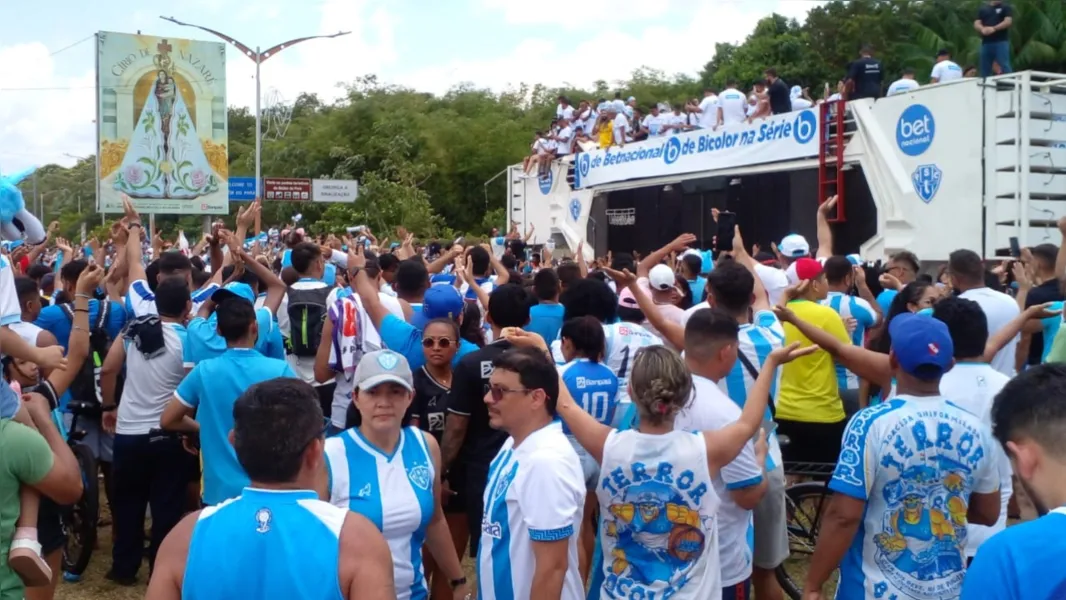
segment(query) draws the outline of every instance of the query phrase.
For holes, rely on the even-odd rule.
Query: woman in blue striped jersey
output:
[[[353,401],[362,418],[360,425],[326,440],[329,502],[365,516],[381,530],[391,549],[398,600],[422,600],[428,598],[429,585],[425,578],[421,551],[424,543],[451,584],[454,599],[464,599],[469,590],[441,507],[440,448],[434,437],[414,427],[402,427],[403,418],[413,399],[413,377],[409,364],[401,354],[387,350],[364,354],[357,367],[353,380]]]

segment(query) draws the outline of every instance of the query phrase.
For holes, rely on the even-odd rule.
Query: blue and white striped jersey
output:
[[[763,310],[754,314],[752,323],[740,325],[738,353],[745,358],[757,372],[751,373],[739,356],[730,373],[718,383],[719,388],[723,391],[741,408],[746,404],[747,396],[770,353],[783,345],[785,334],[781,323],[771,311]],[[769,450],[767,457],[766,470],[770,471],[782,464],[780,447],[776,434],[771,434],[768,440]],[[771,401],[776,400],[781,374],[779,368],[771,384]],[[773,418],[768,405],[764,418],[767,422]]]
[[[158,315],[155,303],[155,296],[146,280],[141,279],[131,283],[124,303],[125,309],[130,319],[148,315]],[[189,316],[195,316],[201,307],[220,286],[215,283],[211,283],[206,286],[191,293],[192,307]]]
[[[851,335],[853,345],[863,347],[866,330],[877,325],[879,318],[878,314],[866,300],[838,292],[829,292],[827,298],[821,301],[822,305],[829,306],[840,315],[842,319],[853,318],[857,324]],[[838,379],[838,387],[842,390],[854,390],[859,388],[859,382],[857,376],[837,362],[836,367]]]
[[[343,599],[338,573],[340,535],[347,511],[319,500],[315,492],[245,488],[240,496],[202,510],[192,532],[182,586],[182,600],[213,600],[219,598],[316,600]]]
[[[618,377],[618,401],[623,409],[615,414],[625,413],[624,407],[631,402],[628,392],[628,379],[637,351],[645,347],[663,345],[663,340],[638,324],[626,322],[603,324],[606,343],[604,364]],[[553,356],[557,364],[565,364],[561,349],[561,341],[557,340],[551,344]],[[618,427],[618,423],[613,423],[613,427]]]
[[[554,422],[531,434],[516,448],[513,438],[508,438],[491,464],[483,499],[484,504],[477,572],[478,598],[501,600],[533,600],[530,595],[535,569],[534,544],[568,539],[569,559],[560,600],[580,600],[584,598],[584,588],[578,568],[577,544],[585,500],[586,484],[578,456],[563,433],[560,423]]]
[[[576,359],[557,368],[570,394],[583,409],[603,424],[609,425],[613,423],[618,402],[619,384],[618,378],[611,370],[601,363],[595,363],[585,359]],[[570,434],[569,428],[563,423],[564,434]]]
[[[402,429],[398,445],[390,455],[373,446],[355,427],[327,439],[325,447],[329,476],[330,504],[363,515],[383,533],[392,553],[397,599],[427,599],[428,589],[423,570],[421,550],[425,539],[426,531],[435,511],[435,502],[433,494],[434,467],[423,432],[413,426]]]

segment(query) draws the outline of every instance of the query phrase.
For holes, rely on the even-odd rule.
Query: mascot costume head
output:
[[[45,241],[45,231],[39,220],[30,212],[26,209],[24,200],[18,184],[33,174],[36,167],[8,176],[0,176],[0,234],[5,239],[12,242],[21,240],[28,244],[33,245],[39,244]]]

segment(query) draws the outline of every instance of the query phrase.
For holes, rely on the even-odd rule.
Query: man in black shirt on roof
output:
[[[981,7],[974,23],[974,28],[982,37],[982,44],[980,54],[980,77],[993,76],[993,63],[998,64],[1002,74],[1011,73],[1009,30],[1013,21],[1013,12],[1011,7],[1000,0],[990,0],[987,4]]]
[[[848,92],[848,100],[867,98],[880,98],[882,94],[883,71],[881,62],[872,57],[873,47],[865,43],[860,52],[860,58],[852,62],[849,67],[845,85]]]
[[[772,114],[782,114],[791,112],[792,108],[789,88],[785,81],[778,77],[776,69],[771,67],[766,69],[764,73],[768,84],[768,92],[769,102]]]

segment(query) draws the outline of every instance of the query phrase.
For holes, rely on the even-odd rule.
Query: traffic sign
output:
[[[328,180],[316,179],[312,181],[312,201],[317,202],[352,203],[355,202],[358,196],[358,182],[353,180]]]
[[[280,178],[264,178],[264,194],[263,199],[267,201],[290,201],[303,202],[310,201],[312,189],[312,180],[308,179]]]
[[[255,198],[255,177],[232,177],[228,179],[229,193],[229,201],[253,201]]]

